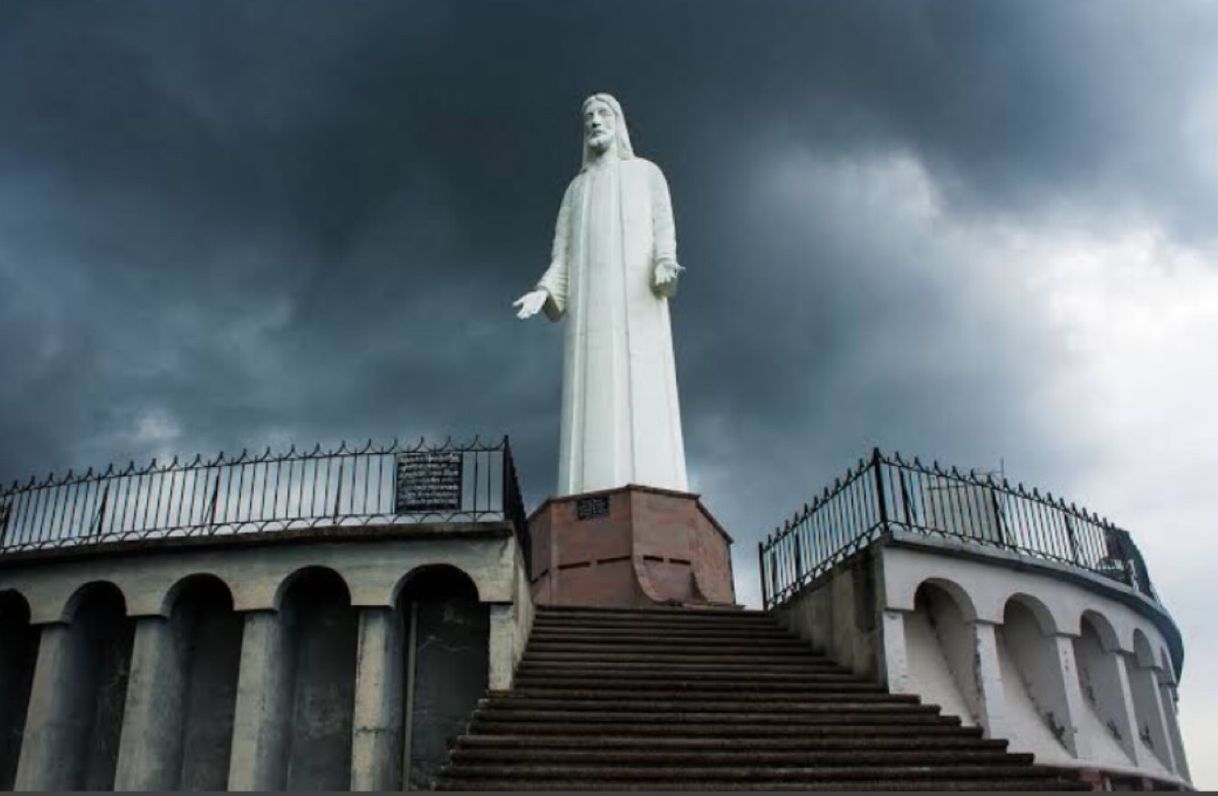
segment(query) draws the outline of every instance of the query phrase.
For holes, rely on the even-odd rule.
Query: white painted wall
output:
[[[901,661],[878,660],[876,670],[968,724],[980,723],[991,736],[1009,738],[1012,750],[1032,752],[1039,763],[1099,769],[1124,776],[1147,776],[1163,781],[1188,784],[1188,768],[1181,755],[1174,709],[1175,678],[1165,652],[1169,644],[1155,624],[1166,616],[1161,609],[1115,581],[1066,575],[1060,566],[1029,560],[1001,550],[987,556],[979,546],[957,541],[922,542],[927,537],[901,538],[878,545],[877,591],[882,597],[876,611],[881,616],[904,616],[897,633],[890,622],[880,622],[886,636],[874,647],[881,657],[891,638],[902,652]],[[987,692],[988,672],[998,672],[1001,694]],[[995,644],[982,644],[992,626]]]

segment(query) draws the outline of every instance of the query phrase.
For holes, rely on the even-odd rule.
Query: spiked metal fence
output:
[[[861,550],[894,529],[965,541],[982,546],[1008,550],[1022,555],[1066,564],[1122,582],[1151,598],[1157,599],[1140,553],[1127,531],[1096,515],[1045,492],[1011,484],[1004,478],[943,468],[936,462],[926,466],[917,458],[907,462],[898,454],[888,456],[876,448],[869,459],[863,459],[758,545],[763,599],[766,609],[782,604],[852,553]]]
[[[180,461],[116,468],[46,477],[0,489],[0,555],[14,551],[139,540],[234,534],[331,526],[393,526],[426,522],[511,521],[527,558],[530,548],[524,508],[508,438],[494,443],[428,443],[375,445],[370,440],[362,446],[323,450],[319,445],[310,450],[255,454]],[[454,481],[448,493],[451,503],[402,502],[399,498],[398,464],[401,457],[440,461]]]

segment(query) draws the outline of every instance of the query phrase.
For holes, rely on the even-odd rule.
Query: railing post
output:
[[[889,528],[885,491],[882,470],[882,456],[879,447],[873,448],[871,465],[874,471],[875,486],[881,532],[886,533]]]

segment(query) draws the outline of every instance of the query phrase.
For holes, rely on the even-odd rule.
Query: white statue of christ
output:
[[[673,216],[666,179],[656,165],[634,155],[620,103],[608,94],[595,94],[583,103],[583,167],[567,188],[558,215],[550,265],[533,290],[514,303],[522,320],[544,309],[551,321],[566,316],[558,489],[560,496],[635,484],[688,491],[668,304],[676,292],[678,273]]]

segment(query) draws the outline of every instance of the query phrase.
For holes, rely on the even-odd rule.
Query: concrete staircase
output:
[[[465,735],[458,738],[436,787],[448,790],[706,790],[787,789],[810,790],[1042,790],[1087,789],[1078,780],[1032,765],[1031,756],[1006,753],[1006,741],[981,739],[980,732],[909,695],[894,695],[820,656],[762,612],[671,609],[648,610],[539,608],[529,644],[511,692],[493,693],[479,703]]]

